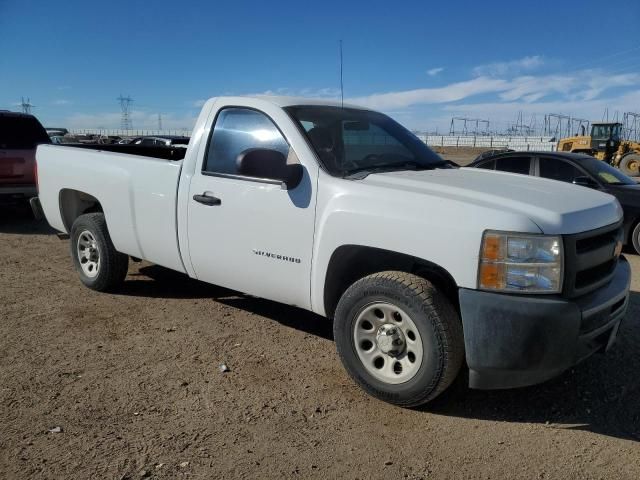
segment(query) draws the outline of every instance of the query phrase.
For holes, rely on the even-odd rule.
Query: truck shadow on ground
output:
[[[464,373],[449,390],[433,402],[418,410],[426,413],[499,422],[543,424],[549,428],[569,430],[581,430],[640,442],[640,355],[640,293],[632,292],[628,311],[614,348],[605,355],[597,354],[559,377],[540,385],[519,389],[496,391],[468,390]],[[124,295],[171,298],[210,298],[220,303],[268,318],[285,326],[327,339],[332,340],[332,323],[324,318],[301,309],[241,294],[237,292],[190,279],[185,275],[155,265],[140,267],[139,273],[130,275],[120,293]]]
[[[119,293],[125,295],[159,298],[211,298],[217,302],[271,319],[285,326],[306,332],[328,340],[333,340],[332,323],[325,318],[306,310],[247,295],[228,289],[192,279],[186,275],[169,269],[154,265],[140,267],[139,273],[130,274]]]
[[[640,442],[640,348],[640,293],[631,292],[629,309],[621,327],[616,343],[606,355],[597,354],[557,378],[540,385],[519,389],[495,391],[468,390],[463,384],[465,379],[460,379],[449,391],[423,409],[435,414],[502,422],[535,423],[556,429],[589,431],[598,434]]]
[[[29,204],[25,202],[11,204],[0,204],[0,233],[17,234],[27,235],[31,234],[36,235],[48,235],[56,233],[44,220],[40,221],[35,220]]]

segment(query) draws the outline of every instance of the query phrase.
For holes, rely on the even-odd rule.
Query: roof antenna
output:
[[[342,39],[339,40],[340,58],[340,80],[341,102],[341,107],[344,108],[344,104],[343,83],[343,54]]]

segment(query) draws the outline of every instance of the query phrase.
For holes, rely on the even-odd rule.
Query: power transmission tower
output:
[[[27,97],[26,102],[24,97],[21,98],[21,103],[22,113],[29,114],[31,114],[32,110],[32,108],[35,108],[35,106],[31,104],[30,100],[31,99]]]
[[[462,117],[452,117],[450,127],[449,135],[454,135],[460,133],[456,127],[456,123],[462,123],[462,135],[488,135],[490,122],[487,120],[474,118]],[[470,130],[467,125],[468,123],[472,126],[473,130]],[[481,125],[483,125],[483,129],[481,131]]]
[[[585,135],[590,129],[590,121],[586,119],[577,118],[571,117],[570,120],[570,129],[569,133],[576,136],[581,135]]]
[[[506,133],[510,135],[517,136],[530,136],[534,134],[535,117],[533,114],[528,125],[525,124],[524,116],[522,111],[519,111],[517,117],[516,122],[507,129]]]
[[[544,120],[544,136],[552,136],[558,138],[567,137],[571,136],[571,117],[567,115],[550,113],[545,115]]]
[[[158,113],[158,130],[162,131],[162,117],[160,113]]]
[[[640,137],[640,114],[632,112],[625,112],[623,115],[623,137],[628,140],[638,141]]]
[[[119,101],[121,109],[121,129],[126,130],[132,130],[132,124],[130,116],[130,106],[133,100],[130,96],[123,97],[121,93],[117,100]]]

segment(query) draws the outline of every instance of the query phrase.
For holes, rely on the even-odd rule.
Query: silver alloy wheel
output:
[[[100,268],[100,251],[96,240],[93,233],[85,229],[78,237],[76,252],[77,252],[77,257],[84,274],[88,277],[93,278],[97,276]]]
[[[377,302],[365,306],[359,313],[354,324],[353,338],[357,354],[367,371],[378,380],[390,384],[398,384],[406,382],[413,378],[419,370],[423,360],[423,344],[418,330],[415,324],[408,314],[397,306],[387,302]]]

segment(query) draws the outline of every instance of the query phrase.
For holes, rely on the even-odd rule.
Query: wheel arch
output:
[[[629,245],[633,246],[633,235],[635,230],[638,225],[640,225],[640,214],[638,214],[633,220],[628,223],[628,230],[627,230],[625,239],[624,239],[626,244]]]
[[[62,189],[59,194],[59,203],[61,219],[67,232],[69,233],[74,222],[79,216],[87,213],[104,212],[101,202],[97,198],[90,194],[78,190],[70,189]]]
[[[359,279],[374,273],[391,270],[415,274],[430,281],[443,292],[455,308],[459,311],[458,288],[453,276],[444,268],[430,261],[410,255],[373,247],[358,245],[344,245],[337,248],[331,255],[325,277],[323,297],[325,313],[328,318],[333,318],[339,299],[349,286]]]

